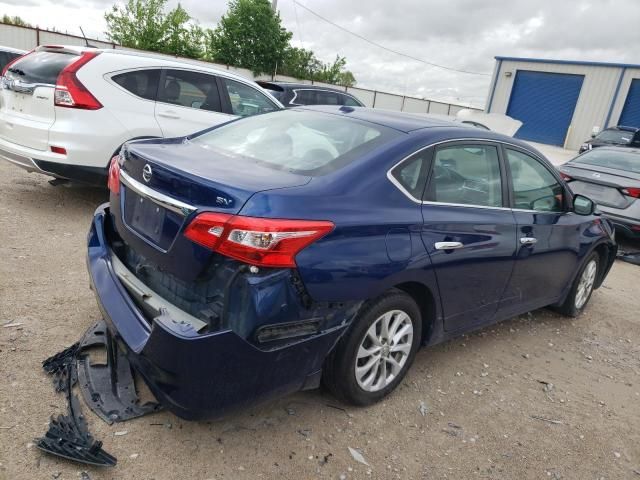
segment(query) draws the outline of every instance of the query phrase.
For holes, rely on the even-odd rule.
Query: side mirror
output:
[[[595,210],[595,203],[590,199],[582,195],[576,194],[573,198],[573,210],[576,214],[581,215],[592,215]]]
[[[593,132],[591,134],[591,138],[594,139],[597,135],[597,133]]]

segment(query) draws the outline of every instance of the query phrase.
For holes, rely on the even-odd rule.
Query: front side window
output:
[[[344,103],[342,103],[346,106],[362,106],[362,104],[357,101],[352,97],[347,95],[344,95],[343,97],[344,99]]]
[[[276,105],[258,90],[240,82],[228,79],[223,80],[226,87],[234,116],[235,115],[244,117],[273,111],[279,109]]]
[[[215,76],[198,72],[182,70],[167,70],[165,76],[159,97],[159,101],[185,107],[203,110],[220,112],[222,111],[219,93]]]
[[[113,76],[112,80],[129,92],[139,97],[150,100],[155,100],[161,71],[158,69],[149,69],[147,70],[139,70],[127,72]]]
[[[290,110],[282,110],[268,114],[245,118],[198,134],[190,138],[190,142],[217,153],[223,161],[232,161],[235,157],[247,158],[271,168],[309,175],[321,175],[336,170],[371,151],[390,139],[400,134],[393,129],[349,118],[342,118],[317,112]]]
[[[563,211],[563,187],[549,170],[533,157],[518,151],[506,149],[508,163],[512,180],[514,197],[514,208],[544,212],[558,212]]]
[[[490,207],[503,207],[501,173],[497,146],[488,145],[458,145],[436,149],[430,182],[426,194],[426,200],[445,203]]]
[[[340,105],[340,100],[338,96],[335,92],[323,91],[318,91],[316,96],[317,100],[316,104],[321,105]]]

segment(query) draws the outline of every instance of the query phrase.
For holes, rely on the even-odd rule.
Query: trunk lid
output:
[[[0,93],[0,138],[13,143],[38,150],[48,150],[48,133],[55,120],[54,92],[58,74],[68,65],[79,57],[78,53],[65,50],[51,51],[39,49],[24,56],[11,65],[5,75]]]
[[[561,167],[561,171],[574,179],[568,185],[573,193],[580,194],[589,197],[597,203],[606,206],[621,209],[626,208],[633,203],[635,199],[627,196],[622,193],[620,189],[627,187],[640,187],[640,181],[638,174],[621,170],[599,166],[580,165],[579,167],[570,164],[566,164]]]
[[[243,157],[222,154],[179,139],[140,141],[128,145],[120,174],[121,182],[120,200],[121,218],[126,227],[149,244],[140,254],[145,256],[155,255],[152,250],[168,253],[180,236],[180,242],[189,241],[181,237],[181,231],[196,212],[207,211],[237,214],[249,198],[256,192],[303,185],[309,182],[310,177],[276,170],[263,166]]]

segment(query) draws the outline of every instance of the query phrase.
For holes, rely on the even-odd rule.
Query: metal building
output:
[[[531,58],[497,57],[486,107],[487,112],[504,113],[524,123],[515,136],[525,140],[576,149],[589,137],[594,129],[600,130],[608,126],[622,125],[640,127],[640,65],[592,62],[535,59]]]

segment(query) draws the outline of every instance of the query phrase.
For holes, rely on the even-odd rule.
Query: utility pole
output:
[[[272,0],[272,7],[273,11],[277,13],[277,6],[278,0]]]

